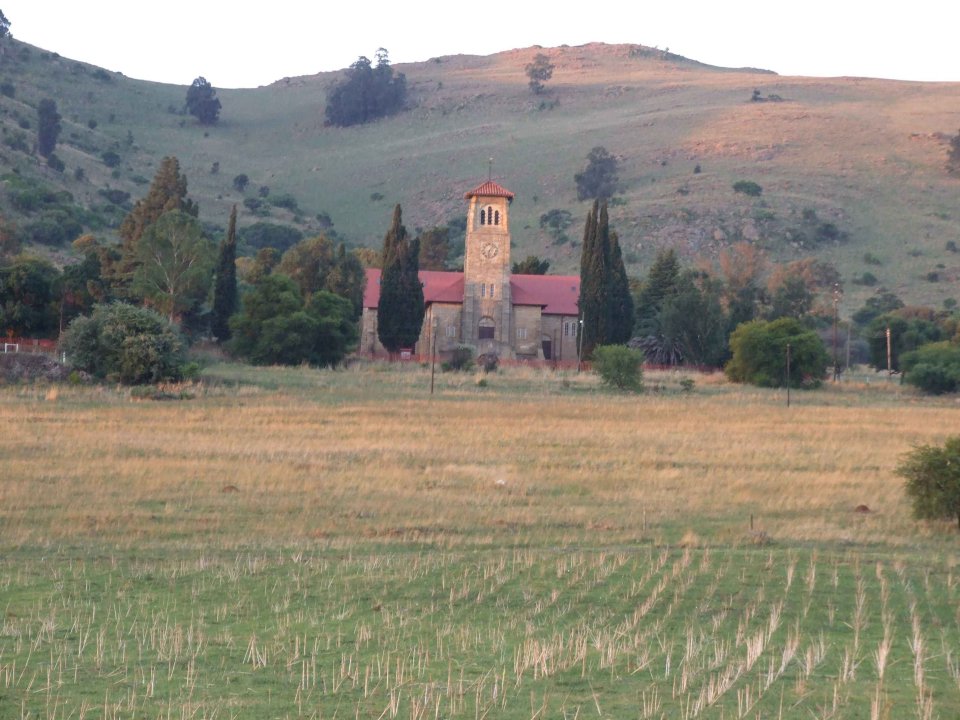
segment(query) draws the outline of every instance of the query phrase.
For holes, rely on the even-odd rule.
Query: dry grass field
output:
[[[1,718],[494,718],[954,718],[960,713],[960,538],[950,523],[915,523],[894,468],[913,443],[938,442],[957,429],[957,400],[930,400],[878,379],[794,394],[789,409],[783,393],[731,386],[717,376],[696,376],[693,391],[684,392],[675,373],[648,374],[643,396],[609,395],[591,375],[515,368],[484,377],[443,373],[431,398],[428,369],[372,366],[337,372],[216,365],[178,401],[139,400],[114,387],[16,386],[0,388],[0,713]]]

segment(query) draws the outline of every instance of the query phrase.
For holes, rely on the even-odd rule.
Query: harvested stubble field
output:
[[[917,442],[938,442],[957,428],[957,402],[925,399],[884,383],[844,385],[792,396],[731,386],[716,378],[698,376],[693,392],[683,392],[675,375],[648,376],[649,393],[631,398],[604,393],[591,376],[516,369],[485,377],[439,374],[433,398],[426,369],[373,366],[335,373],[219,365],[181,401],[136,400],[119,388],[15,386],[0,389],[0,607],[0,717],[23,718],[588,718],[952,718],[960,715],[960,540],[951,524],[916,524],[893,468]]]

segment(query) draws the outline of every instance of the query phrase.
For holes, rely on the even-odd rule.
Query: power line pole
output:
[[[582,349],[584,329],[584,313],[581,313],[579,320],[579,324],[578,353],[577,373],[579,374],[581,370],[582,354]]]
[[[439,318],[435,317],[434,316],[432,325],[431,340],[432,349],[431,350],[431,371],[430,394],[434,395],[435,364],[436,358],[436,335],[438,328]]]
[[[791,344],[788,342],[786,346],[786,375],[787,397],[787,407],[790,407],[791,394]]]
[[[834,311],[833,324],[833,381],[837,382],[839,375],[838,342],[838,308],[840,293],[839,284],[835,284],[833,295],[833,307]]]

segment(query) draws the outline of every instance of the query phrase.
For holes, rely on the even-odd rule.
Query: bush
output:
[[[644,357],[643,352],[621,345],[604,345],[595,348],[592,355],[593,369],[600,377],[604,384],[615,389],[639,392],[643,390],[642,377],[642,365]]]
[[[786,383],[786,350],[789,343],[791,352],[791,368],[789,382],[791,387],[817,387],[821,382],[829,361],[828,354],[820,337],[794,318],[784,317],[771,321],[752,321],[739,325],[730,337],[729,341],[732,357],[725,367],[726,374],[732,381],[751,384],[763,387],[783,387]]]
[[[449,360],[441,364],[442,370],[446,372],[454,371],[459,372],[469,372],[474,366],[474,354],[472,348],[465,346],[457,346],[453,351]]]
[[[263,248],[272,247],[282,253],[302,240],[304,236],[300,230],[289,226],[263,222],[258,222],[238,231],[239,238],[245,252],[255,252]]]
[[[270,197],[270,202],[273,206],[287,209],[293,212],[299,212],[298,202],[294,196],[288,193],[282,194]]]
[[[299,289],[293,280],[283,274],[273,274],[265,277],[250,291],[242,297],[242,311],[230,318],[229,324],[232,336],[230,347],[232,351],[258,365],[280,364],[293,365],[304,363],[332,367],[340,364],[347,353],[355,349],[358,332],[353,319],[353,307],[349,300],[325,291],[316,292],[304,303]]]
[[[740,180],[733,184],[733,190],[737,193],[744,194],[753,197],[759,197],[762,193],[762,187],[758,184],[752,181]]]
[[[73,368],[87,372],[99,378],[114,380],[130,385],[181,379],[186,361],[183,340],[175,327],[155,311],[122,303],[95,306],[92,316],[76,318],[69,326],[63,337],[63,346],[68,362]]]
[[[109,150],[102,153],[101,158],[105,165],[110,168],[116,168],[121,163],[122,159],[119,154],[111,150]]]
[[[905,490],[912,502],[915,517],[922,519],[956,518],[960,529],[960,436],[954,436],[947,439],[943,447],[931,446],[919,446],[909,453],[897,469],[897,474],[906,479]]]
[[[904,353],[901,359],[904,382],[912,385],[929,394],[942,394],[956,392],[960,387],[960,345],[945,341],[926,344],[912,351]]]

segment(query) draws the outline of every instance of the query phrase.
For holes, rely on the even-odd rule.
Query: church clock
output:
[[[499,254],[499,246],[495,243],[487,242],[482,244],[480,250],[483,257],[489,260],[493,260]]]

